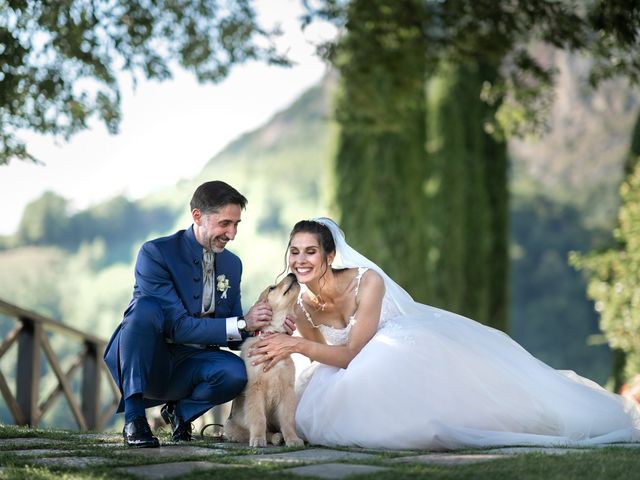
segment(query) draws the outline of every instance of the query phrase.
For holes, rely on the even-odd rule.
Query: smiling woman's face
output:
[[[299,283],[307,283],[320,279],[328,267],[327,262],[332,260],[333,254],[326,260],[320,245],[317,235],[306,232],[299,232],[292,237],[289,247],[288,254],[288,265],[290,270],[296,277]]]

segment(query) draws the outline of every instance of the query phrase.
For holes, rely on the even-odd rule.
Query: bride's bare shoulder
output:
[[[339,273],[344,273],[349,272],[348,275],[356,279],[360,274],[362,279],[366,278],[375,277],[379,277],[382,281],[382,277],[374,269],[367,267],[350,267],[335,271]],[[361,275],[361,270],[364,270]]]
[[[381,275],[376,271],[372,269],[369,269],[363,273],[360,285],[360,288],[365,288],[380,291],[380,290],[384,291],[384,281]]]

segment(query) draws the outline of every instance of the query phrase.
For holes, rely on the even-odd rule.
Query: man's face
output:
[[[194,222],[194,233],[197,240],[205,249],[213,251],[217,253],[223,251],[229,241],[234,239],[237,233],[238,225],[241,220],[241,209],[240,205],[232,204],[228,204],[220,208],[217,212],[202,213],[199,209],[192,210],[192,215]]]

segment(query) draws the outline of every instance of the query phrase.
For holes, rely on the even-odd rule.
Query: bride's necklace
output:
[[[327,300],[323,300],[322,296],[320,294],[316,294],[311,291],[312,290],[307,289],[307,294],[309,298],[310,301],[316,310],[316,311],[320,311],[324,312],[327,305]]]
[[[321,296],[319,295],[312,294],[311,292],[307,292],[310,294],[309,296],[316,309],[316,311],[321,310],[319,311],[324,311],[326,306],[326,301],[323,301]]]

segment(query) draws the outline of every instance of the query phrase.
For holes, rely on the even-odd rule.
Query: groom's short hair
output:
[[[198,209],[205,214],[213,211],[217,211],[224,206],[231,204],[239,205],[241,209],[245,209],[247,203],[247,199],[235,189],[223,181],[211,181],[201,184],[194,193],[190,203],[191,211]]]

